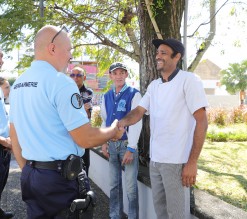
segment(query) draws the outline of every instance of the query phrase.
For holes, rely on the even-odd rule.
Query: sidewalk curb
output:
[[[195,199],[196,205],[195,214],[198,218],[203,219],[247,219],[247,212],[246,212],[241,209],[227,203],[214,196],[211,195],[203,191],[195,189],[194,194],[195,192]]]

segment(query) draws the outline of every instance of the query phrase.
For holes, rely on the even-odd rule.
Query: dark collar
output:
[[[168,81],[164,80],[162,76],[160,76],[161,79],[163,83],[169,82],[170,81],[176,76],[180,69],[178,68],[176,68],[172,74],[168,77]]]
[[[86,90],[86,88],[84,84],[79,88],[80,93],[81,92],[85,92]]]

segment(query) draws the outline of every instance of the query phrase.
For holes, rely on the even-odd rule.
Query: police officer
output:
[[[91,118],[92,106],[93,90],[89,88],[87,88],[84,84],[85,79],[86,81],[86,73],[84,69],[78,66],[77,66],[72,69],[70,76],[76,83],[79,89],[79,91],[83,101],[85,110],[87,114],[89,119]],[[85,165],[87,175],[89,174],[90,158],[90,153],[89,149],[85,149],[85,153],[82,157]]]
[[[10,153],[11,145],[11,141],[9,137],[9,127],[8,116],[5,107],[4,99],[8,97],[10,89],[9,88],[9,84],[7,80],[1,77],[0,78],[0,129],[0,199],[1,201],[1,196],[7,181],[8,176],[11,157],[11,151]],[[0,207],[0,218],[3,219],[11,218],[14,216],[13,213],[3,211]],[[1,50],[0,51],[0,70],[3,64],[3,54]],[[5,92],[3,92],[3,88],[5,88]]]
[[[68,216],[70,207],[73,200],[78,198],[79,194],[78,189],[78,180],[74,177],[78,172],[78,157],[82,156],[84,152],[84,148],[90,148],[97,146],[110,139],[119,139],[124,131],[117,128],[117,121],[114,121],[111,127],[103,129],[95,128],[91,127],[89,120],[84,109],[82,100],[80,96],[78,88],[71,78],[62,73],[66,71],[68,63],[72,57],[71,51],[72,47],[71,42],[65,27],[61,29],[51,25],[47,25],[40,29],[35,38],[34,47],[35,59],[32,63],[30,68],[19,77],[12,86],[12,90],[10,96],[10,134],[13,146],[13,152],[19,165],[22,170],[21,180],[22,196],[27,205],[27,215],[29,219],[44,218],[75,218],[75,215]]]

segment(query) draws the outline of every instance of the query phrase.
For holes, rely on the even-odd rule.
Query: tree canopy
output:
[[[74,57],[81,56],[82,53],[86,53],[93,59],[98,61],[100,70],[103,72],[109,67],[110,62],[123,59],[124,57],[128,57],[141,64],[143,61],[141,56],[144,40],[143,36],[150,32],[151,38],[157,38],[159,34],[163,37],[170,37],[181,38],[181,24],[185,7],[185,0],[175,0],[171,1],[159,0],[138,0],[124,0],[120,1],[112,0],[62,0],[58,1],[52,0],[0,0],[0,23],[1,27],[0,32],[0,43],[5,51],[9,51],[14,48],[27,47],[31,47],[34,35],[39,28],[46,24],[51,24],[59,26],[66,25],[71,34],[75,48]],[[190,37],[200,39],[195,41],[198,42],[197,51],[194,55],[194,59],[190,67],[191,71],[196,66],[207,49],[210,45],[215,31],[214,19],[218,9],[226,3],[232,2],[228,0],[219,3],[218,7],[216,7],[216,0],[204,0],[199,6],[208,10],[211,14],[205,21],[197,26]],[[207,25],[212,24],[210,28],[206,33],[200,30],[201,26]],[[26,67],[30,60],[21,63],[21,67]],[[195,23],[198,17],[194,17],[191,23]],[[192,7],[196,0],[190,0]],[[193,17],[190,12],[188,17]]]
[[[245,91],[247,88],[247,60],[245,60],[240,63],[235,63],[229,64],[229,66],[228,68],[221,71],[222,78],[221,79],[221,84],[226,86],[226,90],[231,94],[235,94],[240,91]]]
[[[27,0],[9,0],[5,1],[1,1],[1,8],[3,12],[0,19],[1,28],[0,32],[1,40],[0,42],[5,50],[11,50],[16,47],[20,47],[25,44],[27,47],[32,45],[34,35],[39,28],[46,24],[61,26],[65,25],[71,34],[73,43],[75,49],[74,54],[75,57],[81,55],[81,53],[86,53],[97,60],[103,70],[109,65],[105,64],[115,60],[121,60],[123,55],[129,57],[137,62],[140,62],[139,35],[136,8],[134,0],[115,1],[103,0],[94,0],[86,1],[70,0],[72,1],[60,0],[59,2],[52,0],[44,1],[44,17],[40,17],[40,2]]]

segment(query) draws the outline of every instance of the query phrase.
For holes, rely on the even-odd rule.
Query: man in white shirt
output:
[[[152,41],[157,50],[156,57],[157,65],[157,69],[161,74],[161,78],[151,82],[138,107],[133,110],[124,118],[119,122],[119,126],[124,127],[134,124],[141,119],[147,111],[150,115],[150,176],[155,210],[158,219],[185,219],[190,218],[190,202],[189,187],[194,185],[196,181],[197,169],[197,162],[205,139],[207,127],[207,118],[205,109],[208,105],[201,80],[192,73],[180,70],[177,65],[184,54],[184,47],[182,43],[175,39],[169,39],[163,40],[157,39]]]

